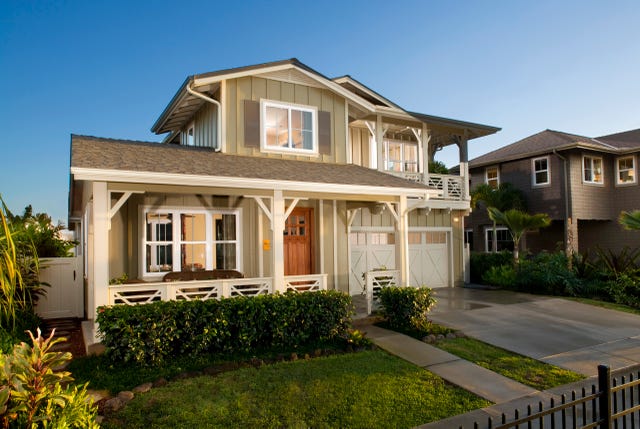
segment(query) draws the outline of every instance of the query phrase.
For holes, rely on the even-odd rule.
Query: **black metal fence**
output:
[[[582,388],[580,392],[573,391],[567,395],[561,395],[558,400],[550,399],[549,404],[546,408],[542,401],[533,406],[529,405],[525,410],[514,410],[513,414],[509,416],[503,413],[496,423],[493,418],[489,418],[486,424],[474,423],[473,429],[517,429],[521,428],[534,429],[540,428],[563,429],[567,428],[580,429],[589,429],[593,428],[604,429],[640,429],[640,365],[613,372],[606,366],[601,364],[598,368],[598,383],[590,388]]]

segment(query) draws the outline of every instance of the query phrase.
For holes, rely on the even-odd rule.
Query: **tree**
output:
[[[625,229],[630,230],[640,230],[640,210],[637,210],[629,212],[622,212],[619,218],[619,222]]]
[[[514,209],[507,210],[502,212],[494,207],[489,207],[488,212],[491,219],[496,223],[500,223],[508,228],[512,237],[514,244],[514,250],[513,254],[516,265],[519,259],[519,246],[522,236],[528,231],[533,231],[551,225],[551,220],[547,214],[536,214],[532,215],[522,211]]]
[[[471,206],[476,208],[481,201],[487,208],[495,208],[502,212],[511,209],[526,210],[526,201],[523,192],[507,182],[500,184],[495,188],[487,184],[482,184],[476,187],[471,193]],[[497,253],[497,228],[495,220],[493,226],[492,252]]]

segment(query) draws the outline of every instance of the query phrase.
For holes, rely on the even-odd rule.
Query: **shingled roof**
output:
[[[471,168],[528,157],[551,152],[555,150],[564,150],[577,147],[581,147],[613,153],[629,149],[640,148],[640,130],[630,131],[597,138],[576,135],[547,129],[531,136],[473,159],[468,163]]]
[[[223,154],[208,148],[187,147],[169,144],[91,137],[93,136],[72,135],[71,144],[71,168],[178,174],[201,176],[258,179],[312,183],[317,183],[320,191],[322,184],[356,185],[393,188],[428,189],[423,185],[367,168],[349,164],[339,164]]]

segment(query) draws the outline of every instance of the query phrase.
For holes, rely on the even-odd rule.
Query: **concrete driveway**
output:
[[[435,289],[438,302],[432,313],[432,318],[435,322],[461,330],[467,335],[500,347],[589,376],[597,374],[597,364],[606,364],[615,369],[640,363],[640,316],[601,308],[555,297],[547,297],[503,291],[482,290],[470,288],[443,288]]]

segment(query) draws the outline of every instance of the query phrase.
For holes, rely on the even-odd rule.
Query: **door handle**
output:
[[[73,270],[73,279],[75,282],[76,278],[76,270]]]

